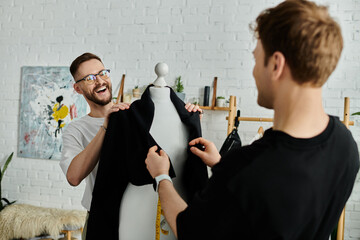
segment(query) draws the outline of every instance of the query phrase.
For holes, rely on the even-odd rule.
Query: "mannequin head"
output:
[[[158,77],[154,82],[154,86],[159,87],[163,87],[167,86],[166,82],[165,81],[165,76],[168,74],[169,70],[168,65],[165,63],[158,63],[155,67],[155,73],[156,73]]]

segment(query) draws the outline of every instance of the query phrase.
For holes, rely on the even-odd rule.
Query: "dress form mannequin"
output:
[[[188,132],[185,126],[181,121],[179,116],[175,108],[170,99],[170,89],[168,88],[164,78],[168,72],[168,66],[164,63],[158,63],[154,69],[158,77],[154,82],[154,87],[150,87],[150,96],[154,104],[154,118],[150,129],[150,133],[159,146],[167,153],[171,160],[177,176],[173,181],[175,187],[181,196],[183,193],[183,188],[181,183],[182,171],[187,155],[188,136]],[[120,208],[120,216],[119,239],[131,240],[134,239],[155,239],[155,226],[158,196],[154,191],[152,185],[136,186],[129,183],[122,200]],[[161,215],[161,228],[170,232],[166,235],[160,233],[160,240],[171,240],[176,239],[165,220]],[[171,132],[171,137],[168,136]]]

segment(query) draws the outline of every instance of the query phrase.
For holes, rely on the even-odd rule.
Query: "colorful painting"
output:
[[[82,117],[86,114],[87,104],[82,96],[74,91],[73,86],[73,80],[68,67],[22,67],[22,82],[21,97],[18,157],[22,157],[42,159],[60,160],[61,156],[62,142],[62,134],[64,129],[70,121],[78,117]]]

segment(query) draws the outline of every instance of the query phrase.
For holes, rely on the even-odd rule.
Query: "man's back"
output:
[[[207,188],[199,194],[184,212],[179,214],[177,221],[179,239],[192,239],[196,234],[188,228],[198,229],[199,236],[209,235],[209,239],[216,239],[237,236],[241,239],[328,239],[330,233],[333,229],[351,192],[359,165],[359,159],[357,147],[350,133],[338,119],[331,117],[329,123],[324,132],[314,138],[306,139],[294,138],[281,131],[268,130],[262,139],[249,146],[234,150],[224,157],[219,164],[213,168],[213,176]]]

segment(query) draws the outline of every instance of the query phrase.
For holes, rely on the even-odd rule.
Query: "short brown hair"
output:
[[[75,75],[81,63],[85,62],[92,59],[96,59],[102,62],[100,58],[96,55],[91,53],[84,53],[75,59],[70,66],[70,71],[73,77],[75,78]]]
[[[279,51],[284,55],[294,80],[300,84],[309,83],[317,87],[322,86],[336,67],[342,51],[343,43],[340,26],[329,16],[327,7],[323,6],[319,6],[312,2],[304,0],[288,0],[281,3],[275,7],[264,10],[257,18],[255,27],[251,27],[262,44],[265,52],[265,66],[267,65],[269,57],[273,55],[274,52]]]

